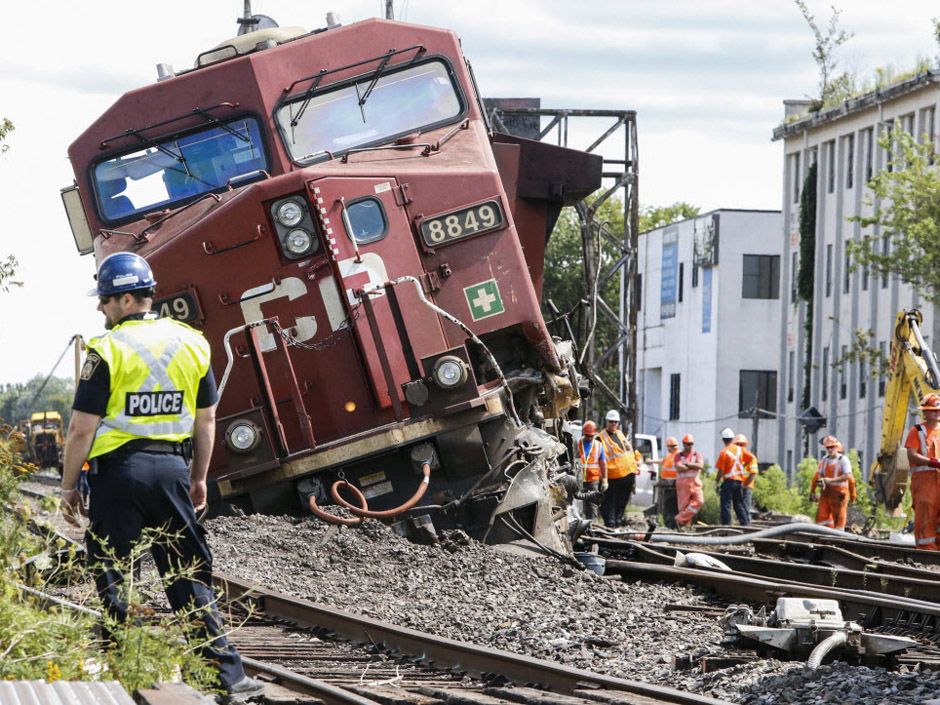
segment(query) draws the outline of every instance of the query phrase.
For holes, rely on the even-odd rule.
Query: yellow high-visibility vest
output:
[[[195,417],[196,401],[200,381],[208,371],[210,362],[210,347],[204,336],[184,323],[167,318],[124,321],[103,336],[91,340],[87,347],[99,355],[108,365],[110,373],[110,395],[106,412],[96,432],[89,459],[112,451],[135,438],[179,442],[191,437]]]

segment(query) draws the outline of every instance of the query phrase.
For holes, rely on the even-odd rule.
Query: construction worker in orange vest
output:
[[[821,441],[827,452],[827,457],[820,460],[817,471],[812,480],[810,491],[810,500],[819,502],[815,523],[837,529],[845,529],[848,503],[856,501],[856,490],[850,462],[842,453],[842,445],[834,436],[828,435]],[[816,493],[817,487],[822,489],[819,497]]]
[[[607,464],[609,485],[601,507],[601,512],[605,525],[611,527],[626,526],[624,514],[629,501],[635,490],[635,485],[638,468],[634,449],[620,429],[620,416],[618,410],[610,409],[605,418],[605,427],[598,436],[604,447]]]
[[[748,467],[755,457],[742,446],[734,443],[735,435],[732,429],[726,428],[721,431],[721,439],[725,445],[719,454],[715,464],[717,472],[717,479],[720,484],[720,510],[721,524],[731,525],[731,518],[732,506],[740,524],[744,526],[750,525],[750,515],[744,502],[743,483],[749,476]]]
[[[582,436],[579,442],[579,453],[581,465],[583,469],[583,491],[588,492],[605,492],[608,488],[608,468],[603,443],[595,439],[598,431],[596,423],[589,420],[582,426]],[[595,519],[599,502],[591,499],[584,499],[583,514],[585,519]]]
[[[742,482],[742,491],[748,516],[750,517],[753,506],[753,487],[759,472],[759,465],[756,456],[750,452],[751,459],[745,467],[747,473],[745,478]],[[749,440],[745,434],[737,434],[734,439],[734,443],[747,450],[749,446]]]
[[[704,460],[702,454],[693,448],[695,441],[691,434],[685,434],[682,439],[683,447],[676,457],[677,483],[677,497],[679,511],[676,516],[676,523],[680,526],[690,526],[697,513],[704,504],[703,489],[700,473],[704,466]]]
[[[936,394],[928,394],[922,399],[920,407],[924,418],[923,422],[912,426],[905,442],[911,475],[910,485],[913,502],[916,548],[926,550],[939,550],[937,536],[940,523],[940,398],[940,396]]]

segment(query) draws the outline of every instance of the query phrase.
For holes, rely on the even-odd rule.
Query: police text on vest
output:
[[[125,411],[126,416],[152,416],[182,413],[184,391],[162,391],[158,392],[138,392],[126,394]]]

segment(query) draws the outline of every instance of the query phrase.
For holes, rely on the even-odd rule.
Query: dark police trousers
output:
[[[122,577],[102,550],[100,541],[112,549],[118,560],[125,559],[144,528],[165,529],[166,533],[180,536],[152,545],[151,554],[161,577],[171,570],[185,570],[194,579],[177,579],[165,589],[172,609],[178,612],[198,608],[199,614],[193,616],[206,624],[199,632],[199,640],[209,644],[201,649],[201,655],[218,668],[221,685],[227,688],[245,677],[240,655],[225,638],[211,585],[212,558],[203,527],[197,521],[189,494],[190,483],[187,464],[181,455],[123,450],[119,449],[97,458],[97,472],[89,475],[91,492],[89,510],[90,525],[86,537],[89,564],[94,575],[98,593],[109,614],[120,622],[127,618],[127,605],[121,594]]]
[[[730,480],[725,480],[721,482],[720,491],[720,519],[722,524],[727,525],[731,525],[731,514],[732,506],[740,524],[745,527],[751,523],[749,507],[747,507],[742,482]]]

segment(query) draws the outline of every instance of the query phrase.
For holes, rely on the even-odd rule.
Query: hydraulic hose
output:
[[[811,670],[816,670],[820,665],[822,661],[829,652],[847,642],[847,634],[843,631],[837,631],[832,634],[821,642],[814,648],[809,657],[807,663],[807,668]]]
[[[801,532],[845,538],[852,535],[843,531],[815,524],[799,523],[790,523],[755,532],[730,536],[702,536],[693,534],[675,533],[654,533],[647,537],[646,533],[628,534],[622,537],[639,541],[660,542],[669,543],[699,545],[734,545],[747,543],[755,539],[768,538],[794,532]]]
[[[329,523],[347,526],[360,526],[364,520],[358,516],[350,518],[338,516],[328,512],[318,506],[315,494],[311,494],[308,501],[309,508],[314,515],[323,520]]]
[[[360,490],[354,485],[344,480],[337,480],[332,486],[331,493],[336,502],[347,509],[358,517],[366,517],[382,519],[394,517],[415,506],[423,496],[428,488],[431,471],[430,464],[426,462],[422,466],[423,479],[412,497],[403,504],[392,509],[377,511],[369,510],[367,500]],[[360,506],[355,506],[341,497],[339,491],[341,486],[348,490]]]

